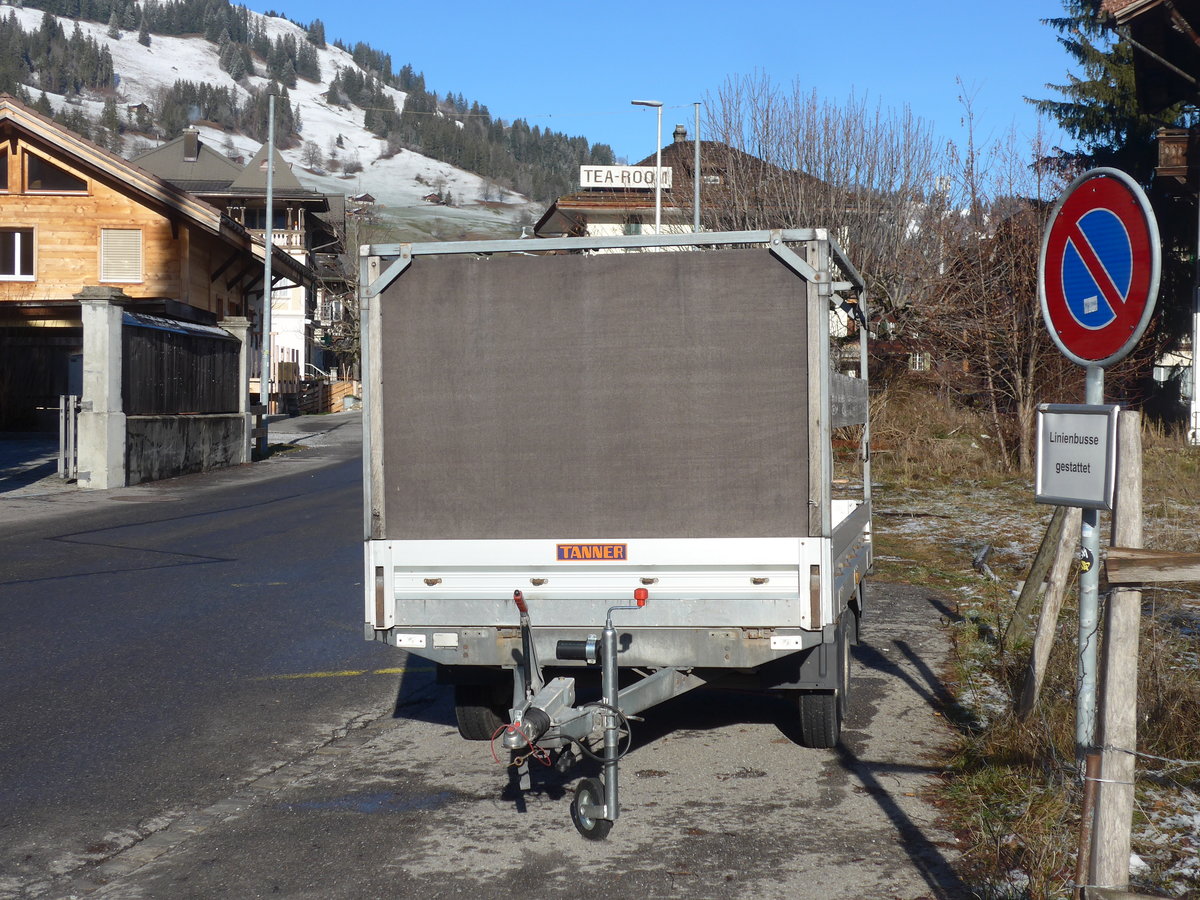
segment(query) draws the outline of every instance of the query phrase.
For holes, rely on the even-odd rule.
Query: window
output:
[[[932,360],[931,353],[927,352],[914,352],[909,354],[908,365],[909,371],[930,371],[932,368]]]
[[[142,231],[134,229],[101,229],[101,261],[100,282],[139,282],[143,281],[142,268]]]
[[[8,168],[9,156],[7,150],[0,150],[0,191],[5,192],[9,191]]]
[[[34,228],[0,228],[0,280],[19,280],[30,281],[34,280]]]
[[[87,181],[32,153],[26,153],[26,190],[32,192],[87,192]]]

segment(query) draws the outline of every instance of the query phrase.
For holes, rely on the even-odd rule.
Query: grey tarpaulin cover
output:
[[[385,516],[386,539],[561,539],[804,536],[808,528],[808,456],[806,284],[765,250],[737,250],[494,258],[420,257],[383,293],[381,309]]]

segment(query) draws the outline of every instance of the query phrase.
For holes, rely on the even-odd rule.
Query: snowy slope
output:
[[[318,51],[323,84],[300,79],[289,92],[293,108],[299,111],[301,141],[313,141],[326,155],[340,134],[344,146],[337,151],[342,160],[356,155],[364,170],[352,176],[309,172],[301,162],[302,144],[282,152],[304,185],[327,193],[353,196],[366,191],[376,198],[375,213],[399,231],[395,239],[452,239],[467,233],[499,237],[520,234],[519,222],[533,222],[541,210],[521,195],[490,185],[486,179],[406,150],[389,159],[383,158],[387,144],[363,128],[363,110],[353,107],[348,109],[327,104],[321,96],[338,68],[357,68],[350,54],[329,44]],[[201,37],[181,38],[153,34],[149,48],[137,43],[135,32],[125,32],[118,40],[108,37],[106,24],[79,22],[82,31],[109,47],[118,81],[117,102],[123,116],[125,107],[142,101],[153,108],[158,89],[183,80],[231,87],[243,101],[248,93],[218,66],[218,48]],[[229,142],[247,161],[259,147],[258,143],[240,134],[232,134],[198,123],[204,141],[220,152],[227,152]],[[264,20],[270,40],[287,33],[304,42],[304,30],[283,19],[251,14]],[[38,29],[44,13],[40,10],[4,7],[1,14],[17,16],[25,32]],[[442,185],[452,192],[456,208],[434,206],[420,199]],[[106,98],[86,95],[81,104],[91,118],[98,119]],[[129,157],[153,145],[141,137],[127,137],[124,153]],[[403,108],[405,93],[386,88],[393,96],[398,110]],[[75,26],[74,20],[60,17],[60,23],[69,37]],[[267,79],[256,75],[247,80],[258,89],[266,85]],[[56,110],[66,101],[61,95],[47,95]],[[485,195],[496,199],[485,203]]]

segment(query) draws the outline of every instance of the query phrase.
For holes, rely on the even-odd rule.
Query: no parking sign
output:
[[[1065,356],[1080,365],[1106,367],[1124,358],[1143,334],[1153,312],[1159,285],[1161,253],[1157,223],[1144,191],[1125,172],[1102,167],[1083,174],[1067,189],[1052,213],[1044,238],[1039,263],[1039,292],[1044,319],[1051,336]]]

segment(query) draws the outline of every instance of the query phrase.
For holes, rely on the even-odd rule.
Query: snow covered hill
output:
[[[366,192],[375,197],[374,211],[382,227],[390,233],[383,240],[455,239],[462,237],[516,237],[522,224],[537,220],[541,207],[474,174],[407,150],[385,159],[386,144],[363,127],[364,111],[327,104],[322,96],[338,68],[358,68],[349,53],[329,44],[318,51],[322,80],[319,84],[300,78],[289,92],[292,105],[299,115],[301,145],[281,151],[302,183],[316,190],[350,197]],[[138,43],[134,31],[115,39],[108,36],[106,24],[79,22],[80,30],[110,50],[117,81],[117,104],[123,118],[126,108],[144,102],[153,109],[158,90],[180,80],[228,87],[243,101],[248,93],[218,66],[218,47],[200,36],[184,38],[153,34],[149,48]],[[342,146],[336,149],[341,160],[357,157],[363,171],[350,175],[305,168],[302,158],[303,142],[313,142],[326,157],[340,135]],[[217,150],[249,160],[260,145],[252,139],[197,122],[203,140]],[[270,40],[289,33],[298,41],[305,41],[305,31],[287,20],[250,13],[264,21]],[[43,11],[2,6],[0,14],[16,16],[26,32],[40,27]],[[85,94],[80,101],[89,118],[99,119],[106,97]],[[153,146],[143,137],[127,137],[122,152],[128,157]],[[456,206],[434,206],[421,198],[448,188]],[[401,110],[405,93],[385,87]],[[46,94],[56,110],[67,101],[65,96]],[[263,76],[250,76],[248,82],[259,89],[268,83]],[[61,26],[70,36],[76,21],[60,17]]]

